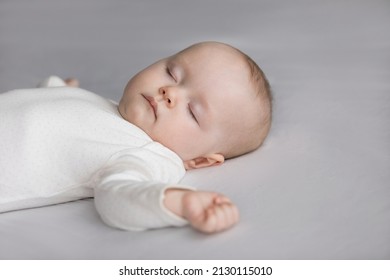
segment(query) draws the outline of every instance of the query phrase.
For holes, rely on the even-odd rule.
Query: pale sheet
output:
[[[268,76],[274,91],[274,120],[271,133],[263,148],[251,154],[227,162],[222,166],[188,173],[182,182],[199,188],[219,190],[232,197],[241,210],[241,222],[232,230],[213,236],[200,234],[187,227],[180,229],[172,228],[142,232],[126,232],[107,227],[99,219],[91,199],[43,208],[0,214],[0,258],[10,259],[309,259],[390,259],[390,247],[390,2],[385,0],[359,1],[286,1],[185,1],[128,1],[88,0],[52,1],[38,0],[34,1],[1,1],[0,6],[0,92],[23,87],[31,87],[50,74],[79,77],[82,87],[117,101],[129,77],[152,62],[197,41],[216,40],[232,44],[246,52],[258,62]]]

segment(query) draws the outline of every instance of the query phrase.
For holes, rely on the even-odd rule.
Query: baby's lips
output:
[[[156,117],[157,117],[157,113],[158,105],[154,98],[152,96],[148,96],[144,95],[142,96],[148,101],[154,112],[155,116]]]

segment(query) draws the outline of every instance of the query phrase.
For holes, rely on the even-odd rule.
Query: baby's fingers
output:
[[[219,195],[215,198],[214,202],[217,204],[228,203],[232,203],[230,199],[227,197],[223,195]]]
[[[239,218],[238,208],[233,204],[231,203],[224,203],[216,207],[221,211],[216,212],[221,214],[219,221],[220,221],[219,226],[221,227],[220,230],[223,230],[228,228],[232,226],[238,222]]]
[[[239,216],[237,207],[233,204],[229,203],[225,203],[216,205],[207,209],[206,218],[204,221],[202,231],[210,233],[213,232],[218,232],[229,228],[235,224],[238,220]]]

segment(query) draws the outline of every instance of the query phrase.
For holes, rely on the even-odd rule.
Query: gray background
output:
[[[341,0],[315,1],[304,0],[258,1],[202,1],[48,0],[0,0],[0,93],[17,88],[34,87],[38,82],[52,74],[80,79],[83,88],[118,101],[129,78],[139,70],[158,59],[172,54],[192,43],[205,40],[223,41],[239,48],[256,60],[268,76],[274,91],[274,120],[271,133],[263,148],[253,153],[227,162],[221,167],[189,172],[182,182],[201,188],[221,191],[232,197],[241,210],[241,222],[233,229],[217,235],[203,235],[188,228],[155,230],[144,232],[125,232],[109,228],[99,220],[91,199],[47,207],[0,214],[0,258],[5,259],[390,259],[390,133],[388,124],[390,112],[390,1],[345,1]]]

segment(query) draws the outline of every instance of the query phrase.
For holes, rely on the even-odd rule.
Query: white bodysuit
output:
[[[183,176],[185,171],[182,161],[177,154],[153,140],[142,130],[123,119],[117,110],[117,104],[88,91],[76,88],[60,87],[17,90],[0,94],[0,212],[41,206],[71,201],[88,197],[94,197],[96,208],[101,217],[108,225],[127,230],[139,230],[169,226],[182,226],[188,222],[172,213],[163,206],[164,190],[169,186],[188,188],[177,184]]]

